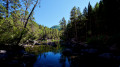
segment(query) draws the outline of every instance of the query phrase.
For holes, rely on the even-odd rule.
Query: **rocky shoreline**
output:
[[[26,53],[23,48],[21,49],[18,48],[18,50],[16,50],[14,48],[11,50],[0,50],[0,63],[1,67],[11,67],[9,66],[14,67],[30,67],[28,66],[32,67],[30,66],[34,63],[32,62],[35,62],[36,58],[36,56],[32,54]],[[17,49],[17,47],[15,48]]]

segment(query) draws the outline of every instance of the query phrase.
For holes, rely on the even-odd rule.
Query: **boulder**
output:
[[[0,50],[0,53],[4,54],[5,52],[6,54],[6,50]]]

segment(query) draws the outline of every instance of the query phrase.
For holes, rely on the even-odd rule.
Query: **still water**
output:
[[[33,66],[36,67],[70,67],[70,61],[69,63],[68,58],[62,58],[62,57],[61,53],[47,52],[44,53],[40,55],[38,55],[37,59]]]
[[[70,61],[70,56],[65,56],[62,54],[63,48],[59,46],[55,47],[49,46],[35,46],[32,48],[33,47],[28,47],[26,48],[26,52],[31,53],[35,55],[36,55],[36,58],[37,56],[35,63],[34,61],[33,67],[70,67],[71,62]]]
[[[47,45],[37,45],[33,46],[29,46],[25,47],[25,52],[24,50],[17,52],[19,51],[8,51],[10,52],[0,54],[0,65],[1,65],[0,67],[120,67],[120,56],[119,54],[115,54],[108,52],[109,53],[101,52],[103,53],[98,53],[96,49],[90,48],[84,48],[78,49],[66,48],[62,46],[58,45],[55,47],[54,47]],[[95,52],[97,53],[94,53]]]
[[[62,55],[64,54],[62,53],[64,49],[63,48],[58,46],[59,47],[44,46],[38,46],[36,47],[30,48],[26,48],[26,50],[28,53],[32,53],[32,54],[36,55],[36,59],[32,66],[30,67],[120,67],[120,62],[116,61],[112,59],[109,59],[96,56],[98,55],[91,54],[81,53],[83,54],[73,55],[75,54],[64,56],[66,55]]]

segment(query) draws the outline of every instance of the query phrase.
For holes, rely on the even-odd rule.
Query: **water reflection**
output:
[[[26,49],[26,51],[34,54],[37,55],[37,59],[33,65],[33,67],[119,67],[120,63],[117,61],[112,60],[114,59],[109,59],[100,57],[93,54],[90,54],[82,53],[82,56],[81,54],[75,55],[74,54],[68,55],[66,56],[62,54],[62,50],[64,50],[60,47],[56,47],[46,46],[36,46],[33,48],[30,47]]]
[[[36,46],[37,45],[33,46],[29,46],[24,49],[27,51],[22,50],[18,51],[8,51],[10,52],[0,54],[0,65],[4,67],[10,67],[8,66],[15,67],[120,67],[120,58],[119,60],[120,56],[119,55],[117,56],[113,55],[110,53],[105,53],[99,54],[99,55],[95,53],[96,51],[96,49],[94,53],[94,49],[88,49],[90,48],[83,49],[79,49],[82,51],[76,50],[78,51],[69,48],[65,48],[65,49],[59,45],[56,46],[58,47],[54,47],[47,45],[42,45]],[[117,58],[117,60],[114,59]]]
[[[60,58],[59,63],[61,63],[62,67],[70,67],[71,62],[70,61],[70,57],[67,57],[63,55],[61,55]]]
[[[61,53],[47,52],[46,52],[41,55],[39,55],[37,61],[34,63],[34,67],[70,67],[70,64],[67,58],[62,56]]]

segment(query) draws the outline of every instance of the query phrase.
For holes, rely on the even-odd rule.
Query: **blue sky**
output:
[[[71,10],[74,6],[79,7],[80,7],[81,13],[86,5],[87,8],[89,1],[90,1],[91,4],[94,8],[94,6],[96,3],[97,2],[101,1],[100,0],[41,0],[40,7],[41,8],[37,7],[36,6],[34,13],[35,21],[39,24],[49,27],[53,26],[54,25],[59,25],[59,22],[64,16],[67,22],[68,21],[70,17],[70,12]]]

